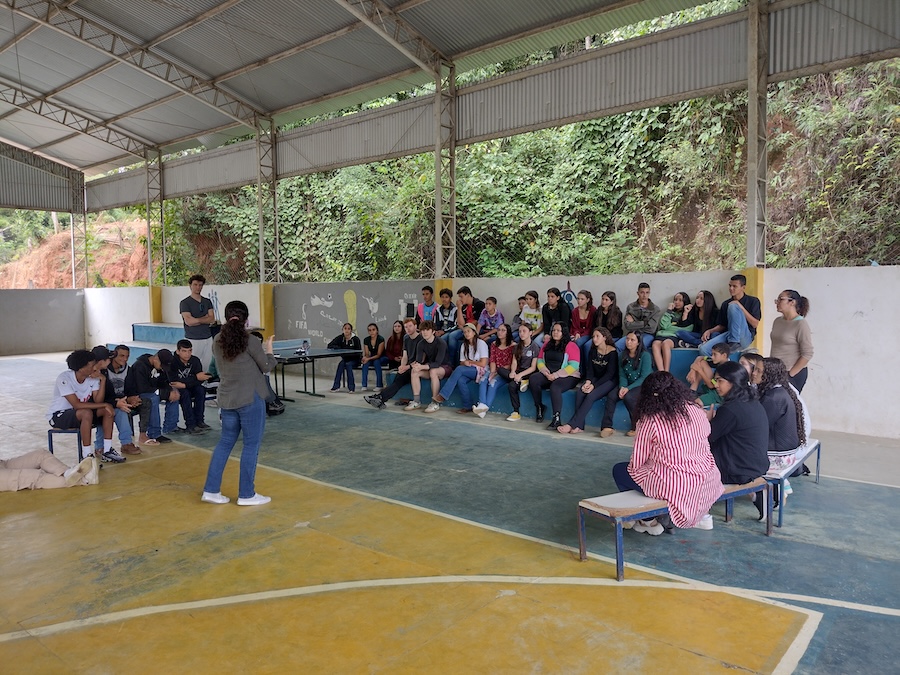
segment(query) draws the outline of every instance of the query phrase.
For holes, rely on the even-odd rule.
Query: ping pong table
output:
[[[312,396],[325,397],[315,391],[315,361],[321,359],[339,357],[347,355],[362,355],[361,350],[353,350],[318,348],[308,348],[304,353],[299,350],[304,343],[309,344],[309,339],[295,339],[293,340],[276,340],[273,344],[273,351],[281,371],[281,385],[279,393],[277,372],[275,376],[275,390],[282,400],[293,402],[294,399],[286,397],[285,377],[284,372],[287,365],[303,364],[304,387],[294,391]],[[307,367],[308,363],[313,365],[312,386],[310,390]]]

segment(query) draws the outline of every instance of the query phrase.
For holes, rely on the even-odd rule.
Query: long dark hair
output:
[[[607,319],[604,326],[611,331],[622,325],[623,321],[623,317],[621,309],[617,306],[617,298],[615,292],[611,291],[605,291],[600,297],[605,296],[609,298],[611,302],[610,306],[607,311]],[[601,306],[598,306],[597,319],[597,325],[599,326],[602,320],[603,312]]]
[[[621,363],[623,366],[630,361],[632,369],[636,370],[640,370],[640,363],[642,356],[645,351],[641,332],[637,331],[630,331],[624,335],[626,339],[628,335],[635,335],[637,339],[637,346],[633,359],[629,354],[627,344],[621,353]]]
[[[599,332],[604,339],[604,341],[608,346],[615,347],[615,340],[608,329],[603,327],[595,327],[592,332],[591,336],[593,339],[593,333]]]
[[[525,341],[520,339],[516,345],[514,356],[516,360],[517,366],[520,362],[525,348]],[[527,326],[528,330],[533,334],[533,327],[530,322],[525,321],[519,326]],[[533,343],[529,340],[529,346]]]
[[[780,386],[788,393],[794,404],[796,416],[797,433],[801,445],[806,444],[804,417],[802,405],[796,393],[790,385],[788,370],[784,363],[778,358],[769,357],[763,359],[763,371],[759,389],[760,396],[764,397],[770,391]]]
[[[496,342],[498,349],[506,349],[514,344],[512,337],[512,327],[508,324],[505,323],[501,325],[506,328],[506,338],[503,344],[501,344],[501,340],[498,332]]]
[[[569,336],[565,325],[561,322],[554,322],[547,333],[548,337],[544,348],[545,351],[553,351],[564,352],[569,341]],[[558,341],[553,339],[552,334],[553,330],[556,326],[560,326],[562,333],[562,337]]]
[[[749,376],[745,368],[738,363],[731,361],[727,361],[717,367],[715,374],[716,379],[723,379],[728,381],[733,386],[724,398],[724,402],[737,402],[754,400],[758,398],[757,390],[750,386]]]
[[[659,417],[673,424],[677,422],[679,417],[688,418],[687,406],[695,405],[696,392],[692,392],[688,387],[666,371],[657,371],[648,375],[640,389],[640,394],[637,406],[637,416],[638,420],[648,417]]]
[[[714,327],[718,324],[718,313],[719,309],[714,295],[709,290],[701,290],[704,297],[704,303],[702,311],[701,333]]]
[[[249,316],[248,306],[242,301],[236,300],[228,303],[224,311],[224,317],[225,321],[220,331],[218,339],[225,359],[231,361],[246,350],[249,342],[249,335],[245,327]]]

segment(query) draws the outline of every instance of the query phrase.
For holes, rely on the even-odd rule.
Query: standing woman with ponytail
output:
[[[771,357],[781,359],[787,368],[791,384],[800,392],[804,387],[808,377],[807,365],[814,354],[810,327],[805,319],[810,307],[808,299],[794,290],[783,290],[775,300],[777,310],[782,316],[774,320],[771,332]]]
[[[265,401],[268,391],[264,374],[272,370],[276,364],[271,337],[263,345],[259,339],[249,334],[246,328],[249,312],[246,304],[240,301],[231,301],[225,306],[223,327],[213,342],[213,353],[221,380],[217,389],[222,428],[221,438],[213,451],[201,501],[223,505],[231,500],[221,493],[221,482],[225,466],[239,435],[243,432],[243,446],[240,464],[239,490],[237,504],[241,506],[266,504],[271,498],[255,493],[255,474],[259,449],[263,435],[266,416]]]

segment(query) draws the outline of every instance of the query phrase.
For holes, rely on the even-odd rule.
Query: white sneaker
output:
[[[524,392],[528,390],[528,380],[529,379],[525,378],[521,380],[520,385],[520,392]]]
[[[713,530],[713,520],[711,514],[705,514],[693,527],[693,529],[709,530]]]
[[[655,519],[650,520],[639,520],[635,522],[633,528],[635,532],[647,533],[653,536],[660,536],[666,529]]]
[[[793,490],[789,481],[789,480],[785,479],[784,484],[784,496],[786,497],[789,495],[793,494]]]
[[[92,464],[92,469],[83,477],[83,483],[87,485],[94,485],[99,484],[99,475],[100,465],[96,457],[89,457]]]
[[[431,402],[426,408],[424,412],[427,413],[432,413],[437,412],[440,408],[440,404],[435,402]]]
[[[225,504],[230,502],[230,497],[224,496],[221,492],[215,493],[204,492],[201,497],[201,501],[204,502],[216,504]]]
[[[69,468],[64,472],[63,476],[65,480],[65,486],[70,487],[84,482],[84,479],[92,469],[93,465],[92,460],[96,462],[96,458],[92,456],[87,456],[78,464]]]
[[[415,410],[420,408],[421,407],[421,403],[413,400],[408,403],[404,410],[409,411]]]
[[[474,406],[473,407],[473,412],[480,412],[484,411],[485,412],[489,410],[489,406],[486,405],[481,402],[479,402]]]
[[[265,496],[255,493],[253,497],[247,498],[237,498],[237,505],[242,506],[256,505],[260,505],[268,503],[272,500],[270,497]]]
[[[381,387],[374,387],[373,390],[374,393],[380,393],[382,389]]]

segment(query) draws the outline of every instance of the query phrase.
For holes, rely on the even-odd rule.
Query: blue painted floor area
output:
[[[610,467],[629,458],[631,447],[600,441],[594,429],[578,437],[561,436],[530,420],[508,423],[495,414],[483,420],[444,410],[434,416],[390,405],[381,412],[364,403],[361,394],[316,399],[300,395],[281,416],[269,418],[260,463],[336,485],[371,493],[518,533],[577,548],[576,504],[582,498],[615,492]],[[900,534],[894,525],[900,506],[897,489],[846,480],[793,478],[794,494],[788,499],[784,527],[768,538],[750,501],[737,501],[733,523],[724,523],[724,504],[714,505],[715,528],[711,531],[677,530],[674,535],[653,536],[625,531],[625,561],[683,577],[716,584],[757,590],[788,604],[803,605],[825,614],[797,673],[861,673],[894,671],[900,650],[895,642],[900,630]],[[21,398],[45,405],[51,396],[53,379],[65,366],[27,359],[5,361],[0,372],[0,387],[18,387]],[[614,530],[607,523],[588,519],[588,551],[608,557],[614,557]],[[210,450],[219,438],[216,428],[210,434],[177,439]],[[888,616],[859,608],[815,603],[819,598],[889,609]],[[209,407],[206,420],[217,426],[215,407]],[[823,470],[827,472],[829,448],[823,446]],[[753,618],[747,617],[748,640],[753,638]],[[806,596],[795,600],[779,594]]]

